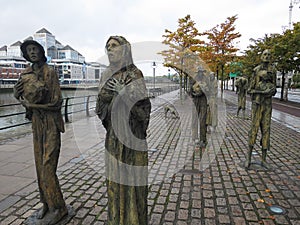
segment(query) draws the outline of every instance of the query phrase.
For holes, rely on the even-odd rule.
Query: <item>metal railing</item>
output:
[[[2,115],[0,115],[1,120],[3,118],[7,118],[15,116],[25,115],[26,112],[24,111],[21,112],[13,113]],[[25,122],[16,124],[3,127],[0,128],[0,130],[8,129],[11,128],[20,126],[25,125],[30,123],[32,122],[29,121]],[[6,107],[9,107],[21,105],[20,103],[12,103],[14,104],[10,104],[0,105],[0,110]]]
[[[75,96],[67,97],[63,98],[62,114],[66,123],[70,123],[70,115],[82,112],[85,112],[85,116],[90,116],[90,111],[95,109],[95,105],[97,95],[86,95],[82,96]],[[0,127],[0,131],[11,128],[12,128],[21,126],[32,123],[24,118],[26,113],[23,107],[21,107],[13,113],[7,113],[3,115],[0,115],[0,119],[12,118],[10,124]],[[169,85],[156,88],[148,87],[148,94],[150,98],[175,90],[179,88],[179,84],[174,84],[170,85]],[[7,109],[3,111],[11,111],[7,110],[10,106],[12,109],[16,106],[21,106],[21,103],[14,103],[12,104],[0,105],[0,112],[5,108]],[[23,116],[20,120],[20,118],[23,114]]]
[[[63,98],[62,113],[64,117],[66,123],[70,123],[69,115],[81,112],[85,112],[85,116],[90,116],[90,111],[94,109],[95,109],[95,104],[91,104],[96,102],[96,96],[98,95],[88,95],[84,96],[75,96]],[[24,122],[17,123],[17,124],[0,127],[0,130],[3,130],[11,128],[17,127],[31,123],[31,121],[26,121],[25,118],[25,114],[26,114],[25,110],[19,112],[1,115],[0,114],[0,119],[4,119],[24,115]],[[19,106],[22,104],[20,103],[12,103],[14,104],[10,104],[0,105],[0,110],[5,108],[6,107],[10,107]],[[69,110],[72,109],[74,110]]]
[[[70,114],[78,113],[81,112],[85,111],[86,112],[86,116],[90,116],[90,111],[91,109],[95,109],[95,106],[91,107],[90,108],[91,103],[96,102],[96,96],[98,95],[89,95],[85,96],[75,96],[64,98],[64,105],[63,103],[64,113],[63,113],[65,120],[65,122],[70,122],[69,117]],[[69,112],[69,108],[73,106],[74,106],[73,111]],[[73,103],[68,103],[72,100],[79,100]],[[84,107],[79,107],[79,109],[74,107],[76,106],[81,106],[83,103]],[[79,101],[81,100],[82,98],[82,101]]]

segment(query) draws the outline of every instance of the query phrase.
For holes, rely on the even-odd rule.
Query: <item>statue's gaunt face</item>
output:
[[[263,62],[270,62],[271,56],[271,54],[269,50],[264,50],[261,56],[262,63]]]
[[[42,54],[38,46],[37,46],[33,44],[29,44],[26,48],[26,51],[31,63],[39,62],[40,61],[42,57],[41,54]]]
[[[111,64],[114,64],[120,62],[123,56],[123,49],[122,47],[117,40],[111,39],[107,44],[106,48],[109,60]]]

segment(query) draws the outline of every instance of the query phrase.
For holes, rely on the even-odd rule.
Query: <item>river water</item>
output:
[[[20,103],[13,97],[13,92],[14,91],[10,90],[6,92],[0,93],[0,116],[6,116],[0,118],[0,142],[1,141],[9,139],[13,139],[21,135],[25,135],[31,132],[31,123],[24,125],[20,126],[6,129],[1,129],[8,126],[12,126],[18,124],[29,122],[25,117],[25,114],[18,115],[12,116],[8,116],[15,113],[25,112],[24,106],[20,105],[7,106],[3,107],[5,105],[16,104]],[[85,105],[80,103],[86,100],[83,98],[76,98],[80,96],[95,95],[97,94],[97,90],[62,90],[62,94],[63,98],[72,97],[77,97],[69,101],[69,104],[79,104],[68,108],[69,112],[74,111],[83,110]],[[91,103],[90,107],[94,107],[95,103]],[[64,109],[61,110],[64,112]],[[65,99],[64,102],[65,104]]]
[[[6,129],[1,129],[8,126],[15,126],[13,125],[24,123],[29,121],[25,119],[25,114],[18,115],[14,116],[8,116],[15,113],[25,112],[24,107],[14,98],[12,90],[5,92],[0,92],[0,116],[5,115],[5,117],[0,117],[0,138],[0,142],[11,139],[15,139],[21,135],[25,135],[31,132],[31,123],[24,125],[20,126]],[[97,95],[98,92],[97,89],[80,89],[76,90],[62,90],[62,94],[63,98],[71,97],[75,97],[77,98],[69,100],[68,105],[73,104],[73,106],[68,106],[68,111],[71,112],[77,112],[73,114],[69,116],[70,121],[74,121],[83,118],[85,115],[85,109],[87,98],[79,98],[80,96]],[[175,84],[170,81],[166,83],[161,83],[157,82],[155,86],[161,88],[165,92],[169,92],[178,89],[178,84]],[[95,97],[91,97],[90,100],[91,101],[89,105],[90,112],[91,114],[95,105]],[[151,83],[147,83],[147,88],[152,88]],[[63,115],[64,113],[64,105],[66,101],[64,100],[62,110]],[[10,104],[19,104],[17,105],[1,107]],[[81,111],[83,112],[79,112],[76,111]]]

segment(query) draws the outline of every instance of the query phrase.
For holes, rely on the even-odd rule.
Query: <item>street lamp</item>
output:
[[[152,64],[153,72],[153,91],[155,91],[155,74],[156,64],[154,60]]]

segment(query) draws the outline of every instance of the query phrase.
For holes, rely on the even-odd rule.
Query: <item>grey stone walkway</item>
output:
[[[219,127],[215,133],[210,133],[208,137],[209,143],[206,150],[202,152],[198,147],[193,144],[191,137],[191,116],[190,111],[191,103],[187,99],[183,105],[178,98],[178,93],[174,92],[154,99],[152,103],[153,107],[148,134],[149,156],[149,184],[148,207],[149,224],[196,224],[296,224],[300,224],[300,156],[299,152],[300,140],[300,133],[284,125],[283,121],[272,121],[271,134],[271,149],[267,159],[272,168],[269,172],[259,167],[255,170],[246,170],[239,164],[244,161],[247,150],[247,137],[250,121],[235,117],[236,111],[236,100],[234,96],[223,102],[219,102]],[[104,171],[104,141],[105,133],[97,117],[93,116],[67,124],[67,132],[62,135],[62,151],[58,171],[63,193],[67,203],[72,205],[76,211],[76,215],[69,224],[105,224],[107,216],[107,201]],[[22,138],[0,145],[0,225],[20,224],[40,206],[32,154],[32,139],[29,135]],[[181,119],[165,118],[162,105],[173,104],[179,113]],[[276,215],[271,213],[268,208],[272,205],[279,205],[287,211],[284,215]],[[256,144],[253,159],[259,159],[260,153],[260,147]],[[247,108],[247,114],[251,113]],[[299,122],[300,118],[294,118]]]

